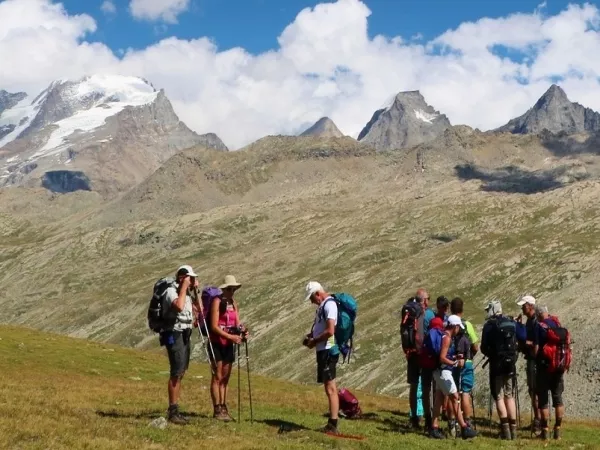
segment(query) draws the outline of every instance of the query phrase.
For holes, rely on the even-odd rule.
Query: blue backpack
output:
[[[440,363],[439,359],[441,351],[442,341],[445,332],[436,328],[429,329],[429,331],[424,340],[422,349],[419,358],[419,363],[420,367],[428,369],[435,369],[439,367]]]
[[[350,356],[353,345],[353,337],[355,328],[354,324],[357,314],[357,302],[355,298],[349,294],[345,293],[337,293],[332,294],[333,300],[327,301],[335,301],[337,306],[338,311],[337,322],[334,335],[336,345],[331,350],[332,355],[341,352],[343,356],[343,362],[345,362],[347,357],[350,362]]]

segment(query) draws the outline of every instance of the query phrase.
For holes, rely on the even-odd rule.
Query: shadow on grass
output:
[[[166,413],[164,410],[154,411],[145,411],[138,413],[129,413],[115,410],[111,410],[107,411],[99,410],[95,411],[98,416],[103,417],[121,419],[155,419],[161,417],[166,417]],[[192,412],[181,411],[181,413],[184,417],[201,418],[207,419],[209,416]]]
[[[278,429],[278,434],[295,431],[312,430],[304,426],[296,424],[296,423],[279,419],[266,419],[264,420],[257,421],[258,423],[262,423],[267,425]]]

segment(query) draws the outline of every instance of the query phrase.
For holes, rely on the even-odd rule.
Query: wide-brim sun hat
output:
[[[232,275],[227,275],[226,277],[225,275],[224,283],[218,287],[221,289],[231,288],[238,289],[242,286],[242,284],[237,282],[236,278]]]

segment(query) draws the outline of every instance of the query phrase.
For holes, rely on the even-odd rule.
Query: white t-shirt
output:
[[[328,297],[317,309],[312,333],[313,337],[317,337],[327,329],[327,319],[333,319],[337,326],[337,321],[338,309],[335,301],[328,301],[334,297]],[[332,348],[335,344],[335,339],[333,335],[326,341],[318,342],[315,347],[316,351],[326,350]]]
[[[172,317],[176,314],[176,321],[173,327],[174,330],[181,331],[185,329],[189,329],[193,327],[193,319],[192,300],[190,296],[186,295],[183,311],[179,312],[173,308],[173,304],[178,298],[177,288],[169,287],[166,291],[166,296],[167,302],[164,303],[164,307],[170,309],[164,313],[169,314],[165,317]]]

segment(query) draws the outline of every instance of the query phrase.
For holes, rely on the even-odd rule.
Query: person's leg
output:
[[[169,403],[168,416],[170,421],[180,424],[184,424],[188,421],[180,415],[178,406],[181,383],[181,379],[185,371],[185,364],[186,358],[185,347],[181,333],[175,333],[169,339],[166,344],[170,367],[170,377],[168,383],[168,391]]]
[[[504,402],[507,414],[507,417],[509,425],[510,434],[508,437],[511,439],[516,439],[517,433],[517,411],[515,397],[513,394],[515,391],[516,384],[514,382],[514,375],[508,375],[504,377],[504,384],[503,388],[504,394]]]
[[[425,425],[426,429],[431,429],[433,425],[432,418],[432,413],[431,394],[433,387],[433,371],[428,369],[422,369],[421,373],[422,387],[422,398],[424,413],[425,421]]]
[[[537,367],[536,380],[536,391],[541,420],[540,421],[541,431],[540,438],[544,440],[548,439],[549,404],[549,393],[548,374],[539,367]]]
[[[465,422],[470,426],[473,415],[473,407],[471,394],[474,386],[474,375],[473,364],[469,360],[465,365],[461,373],[459,390],[462,392],[461,399],[461,406]]]
[[[526,365],[526,369],[528,392],[530,398],[531,404],[531,409],[533,416],[533,421],[531,425],[531,431],[535,434],[540,432],[540,420],[541,420],[536,391],[536,367],[535,360],[527,360]]]
[[[232,370],[233,364],[228,362],[224,362],[222,366],[222,377],[220,381],[221,387],[223,394],[221,404],[225,414],[229,416],[229,412],[227,407],[227,403],[228,385],[230,378]]]
[[[444,438],[444,436],[439,429],[441,412],[442,406],[444,402],[446,397],[442,391],[442,387],[439,381],[441,376],[441,372],[439,369],[432,372],[432,378],[435,382],[434,401],[432,419],[431,427],[429,431],[429,435],[431,438],[440,439]]]
[[[325,393],[328,399],[329,415],[329,420],[323,431],[333,433],[338,433],[339,401],[338,392],[336,382],[336,368],[339,356],[331,356],[327,350],[317,352],[317,383],[323,383]]]
[[[552,379],[551,391],[552,397],[552,402],[555,409],[555,422],[553,436],[556,440],[561,439],[561,430],[562,422],[564,415],[564,407],[562,399],[562,395],[564,390],[564,378],[563,374],[553,374]]]
[[[415,355],[411,355],[407,360],[407,382],[409,385],[409,404],[411,412],[410,420],[413,427],[418,427],[418,423],[419,421],[417,413],[418,402],[417,401],[417,394],[420,374],[420,370],[417,357]]]

